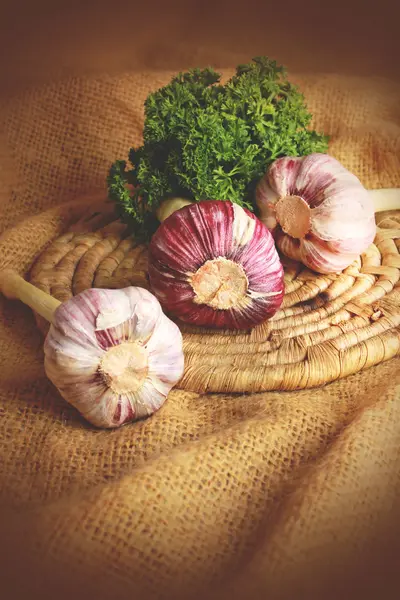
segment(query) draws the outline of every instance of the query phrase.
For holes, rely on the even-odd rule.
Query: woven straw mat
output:
[[[322,276],[293,261],[285,260],[285,295],[281,310],[270,320],[248,332],[217,331],[180,324],[184,339],[185,373],[176,388],[199,392],[255,392],[278,389],[284,390],[299,389],[324,384],[392,358],[400,353],[400,277],[400,227],[395,217],[378,220],[379,228],[374,243],[363,255],[341,274]],[[147,246],[137,244],[104,200],[86,209],[83,201],[82,218],[53,242],[36,260],[29,275],[33,284],[63,302],[89,287],[120,288],[137,285],[151,290],[147,278]],[[38,316],[38,324],[45,334],[48,330],[48,323]]]
[[[8,600],[16,598],[141,599],[315,599],[399,597],[397,570],[400,533],[400,409],[398,297],[398,242],[391,231],[400,227],[398,214],[383,215],[375,246],[345,274],[333,280],[287,265],[287,293],[282,311],[271,323],[271,336],[262,327],[248,337],[207,333],[212,354],[197,331],[185,331],[188,366],[183,381],[185,389],[173,389],[161,410],[151,418],[113,431],[99,431],[89,425],[62,399],[44,375],[42,337],[31,311],[21,304],[0,298],[0,596]],[[55,279],[52,261],[47,280],[38,272],[37,259],[50,261],[51,243],[82,221],[85,194],[104,195],[105,174],[114,158],[125,157],[130,146],[140,141],[145,94],[170,80],[171,72],[74,79],[30,90],[1,106],[0,161],[2,182],[0,209],[0,267],[11,266],[59,296],[70,294],[73,272],[73,293],[94,282],[125,285],[133,274],[123,269],[126,252],[136,253],[136,282],[144,281],[145,255],[128,242],[116,253],[121,228],[103,242],[81,231],[88,243],[83,247],[69,234],[58,242],[66,277]],[[369,188],[400,187],[400,86],[383,80],[345,78],[334,75],[291,78],[301,84],[316,126],[332,136],[330,151]],[[256,387],[297,387],[353,372],[363,366],[370,367],[324,386],[292,391],[246,392],[239,372],[257,369]],[[76,267],[80,251],[88,257],[92,249],[98,262],[87,261],[92,273]],[[110,251],[119,265],[117,279],[112,273]],[[316,373],[314,364],[327,364],[323,375]],[[75,245],[67,260],[64,252]]]

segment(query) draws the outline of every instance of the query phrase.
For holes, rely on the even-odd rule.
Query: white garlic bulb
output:
[[[260,212],[260,218],[273,233],[277,246],[281,252],[290,258],[300,261],[315,271],[323,273],[338,272],[349,266],[373,242],[376,232],[373,201],[369,193],[362,185],[358,178],[332,157],[326,154],[316,153],[303,157],[283,157],[273,162],[256,188],[256,202]]]
[[[98,427],[111,428],[151,414],[158,410],[164,402],[170,390],[182,376],[184,364],[181,331],[163,312],[157,299],[147,290],[135,286],[119,290],[89,289],[61,304],[56,310],[44,345],[46,374],[67,401],[76,407],[87,420]]]

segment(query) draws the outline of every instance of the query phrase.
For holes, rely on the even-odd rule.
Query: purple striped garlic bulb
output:
[[[152,290],[166,312],[186,323],[213,328],[240,329],[249,329],[271,317],[280,308],[284,293],[283,269],[271,234],[256,216],[249,211],[229,201],[207,200],[191,204],[177,210],[165,219],[153,236],[149,248],[149,278]]]
[[[163,312],[157,299],[146,290],[136,286],[118,290],[102,289],[88,289],[58,306],[51,321],[51,325],[44,344],[46,374],[67,401],[74,406],[90,423],[103,428],[113,428],[142,417],[149,416],[160,408],[172,387],[176,384],[183,374],[184,361],[180,329]]]
[[[376,232],[373,201],[370,195],[355,175],[350,172],[333,157],[319,152],[303,157],[288,157],[280,158],[273,162],[256,188],[256,202],[260,212],[260,219],[273,233],[277,246],[281,252],[290,258],[300,261],[312,270],[322,273],[339,272],[348,266],[373,243]]]

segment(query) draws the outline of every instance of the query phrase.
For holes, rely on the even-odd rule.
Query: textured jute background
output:
[[[398,559],[400,548],[400,359],[395,359],[363,373],[312,391],[242,395],[204,395],[174,390],[163,408],[151,419],[110,432],[93,430],[62,400],[43,374],[42,338],[28,309],[0,298],[0,596],[6,600],[24,598],[131,599],[276,599],[399,598]],[[66,72],[41,68],[32,60],[32,80],[28,78],[29,60],[4,69],[11,83],[1,103],[0,160],[0,266],[13,265],[23,274],[51,237],[57,235],[73,216],[73,209],[62,209],[64,202],[104,187],[104,177],[110,162],[139,140],[143,119],[142,104],[147,92],[166,82],[179,63],[178,59],[137,72],[124,62],[118,70],[110,48],[109,62],[92,69],[86,56],[84,74],[75,74],[70,62]],[[370,187],[400,186],[400,84],[379,75],[379,65],[369,73],[335,75],[331,61],[326,74],[292,74],[300,84],[315,116],[315,125],[333,136],[330,151]],[[212,45],[182,57],[182,65],[199,55],[211,62]],[[231,46],[218,60],[233,68],[237,56]],[[163,40],[160,24],[155,33]]]

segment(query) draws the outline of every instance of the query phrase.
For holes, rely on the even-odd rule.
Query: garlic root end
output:
[[[311,228],[311,210],[309,205],[302,197],[295,195],[288,195],[279,199],[275,207],[275,211],[276,219],[285,233],[296,239],[304,238]]]
[[[134,393],[138,391],[146,378],[148,371],[148,357],[146,349],[136,342],[124,342],[107,350],[102,359],[99,369],[106,385],[112,389],[115,394]]]

